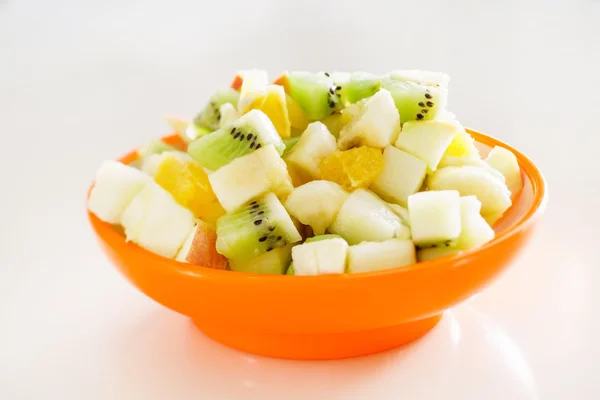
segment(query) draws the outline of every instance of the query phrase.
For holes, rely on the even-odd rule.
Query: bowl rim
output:
[[[414,264],[375,271],[347,274],[328,274],[312,276],[280,275],[261,274],[213,269],[208,267],[193,265],[166,258],[127,241],[112,225],[99,219],[87,209],[88,217],[98,237],[112,248],[119,245],[126,251],[137,253],[136,258],[149,261],[144,268],[161,269],[165,272],[183,275],[190,277],[226,280],[238,280],[259,279],[263,282],[272,281],[278,284],[306,282],[340,282],[340,280],[374,278],[419,271],[426,269],[431,273],[448,268],[458,268],[473,258],[477,258],[492,252],[494,248],[530,227],[542,213],[547,201],[547,187],[545,179],[541,172],[529,158],[513,147],[492,136],[484,134],[473,129],[465,128],[473,137],[475,141],[490,147],[499,146],[504,147],[512,152],[517,158],[520,169],[528,178],[532,187],[532,200],[530,205],[522,216],[511,226],[499,234],[492,240],[479,247],[453,254]],[[171,134],[160,139],[168,143],[176,143],[179,139],[178,134]],[[137,156],[135,150],[118,159],[122,162],[130,162]],[[88,198],[92,187],[92,182],[87,193]]]

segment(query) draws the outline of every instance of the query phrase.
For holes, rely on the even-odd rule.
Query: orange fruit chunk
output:
[[[377,149],[363,146],[343,151],[338,150],[323,160],[320,164],[321,178],[338,183],[344,188],[350,191],[359,188],[367,188],[377,177],[382,171],[384,164],[384,159],[381,151]]]
[[[212,189],[206,173],[199,164],[191,160],[183,160],[175,156],[167,154],[163,158],[158,166],[154,179],[158,184],[170,193],[179,204],[188,209],[197,217],[202,219],[210,223],[214,223],[219,216],[223,215],[225,211],[217,199]]]

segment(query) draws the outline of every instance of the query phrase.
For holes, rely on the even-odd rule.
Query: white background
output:
[[[600,2],[591,0],[501,1],[295,1],[273,0],[233,1],[37,0],[0,0],[0,300],[0,399],[259,399],[600,399],[599,360],[600,317],[599,185]],[[499,137],[523,151],[539,165],[548,180],[550,198],[543,226],[522,256],[503,277],[478,296],[451,311],[431,334],[411,346],[370,357],[321,363],[281,361],[247,355],[216,344],[199,333],[187,319],[161,307],[135,290],[110,266],[96,244],[85,216],[85,192],[102,160],[118,156],[152,138],[169,133],[161,117],[168,113],[189,117],[200,108],[214,89],[228,84],[236,69],[267,68],[272,76],[285,69],[386,71],[405,67],[445,71],[451,76],[450,107],[465,125]]]

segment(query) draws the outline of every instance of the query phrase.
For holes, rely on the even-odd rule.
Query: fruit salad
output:
[[[88,209],[99,219],[116,227],[124,239],[161,256],[197,267],[262,274],[305,275],[359,273],[405,266],[476,248],[495,238],[492,226],[502,217],[524,185],[516,156],[503,147],[495,147],[483,159],[471,136],[447,108],[449,77],[443,73],[414,70],[394,71],[382,76],[361,72],[286,72],[271,81],[263,70],[240,71],[229,85],[213,94],[198,114],[188,119],[170,117],[166,120],[181,140],[182,146],[176,148],[156,139],[137,150],[137,159],[128,165],[115,161],[105,161],[98,172],[88,200]]]

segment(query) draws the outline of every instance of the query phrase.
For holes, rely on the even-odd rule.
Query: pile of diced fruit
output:
[[[264,70],[239,71],[229,88],[217,91],[193,120],[167,119],[186,145],[178,148],[157,140],[138,150],[138,159],[129,165],[107,160],[99,170],[87,207],[100,219],[121,228],[127,240],[159,255],[200,266],[244,272],[297,275],[357,273],[404,266],[481,246],[494,238],[493,224],[504,214],[524,184],[515,155],[505,148],[495,147],[483,160],[472,138],[446,108],[449,78],[446,74],[415,70],[395,71],[380,77],[367,73],[286,72],[271,84]]]

